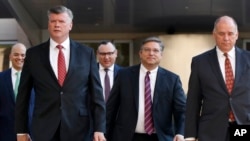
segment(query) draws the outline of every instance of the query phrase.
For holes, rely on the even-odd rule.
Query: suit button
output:
[[[61,96],[63,93],[64,92],[60,92]]]

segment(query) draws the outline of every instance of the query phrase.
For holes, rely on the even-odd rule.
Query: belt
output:
[[[133,133],[137,135],[150,136],[156,135],[156,133],[151,133],[153,134],[149,135],[146,133]]]
[[[159,141],[159,140],[156,133],[154,133],[150,135],[149,135],[145,133],[134,133],[133,141],[143,141],[141,140],[146,141]]]

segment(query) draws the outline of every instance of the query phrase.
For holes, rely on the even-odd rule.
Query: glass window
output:
[[[11,49],[12,45],[16,44],[14,43],[16,42],[0,42],[0,71],[2,71],[8,69],[11,65],[9,58],[9,56]]]
[[[246,39],[244,40],[243,41],[243,49],[250,51],[250,39]]]

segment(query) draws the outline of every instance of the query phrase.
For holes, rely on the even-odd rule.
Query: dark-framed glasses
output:
[[[107,56],[105,55],[110,56],[111,56],[116,52],[114,51],[112,52],[99,52],[97,53],[101,56]]]

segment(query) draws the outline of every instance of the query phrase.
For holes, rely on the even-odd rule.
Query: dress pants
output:
[[[60,141],[60,123],[53,137],[50,141]]]
[[[142,133],[135,133],[133,139],[133,141],[158,141],[158,138],[156,134],[149,135],[145,133],[146,134]]]

